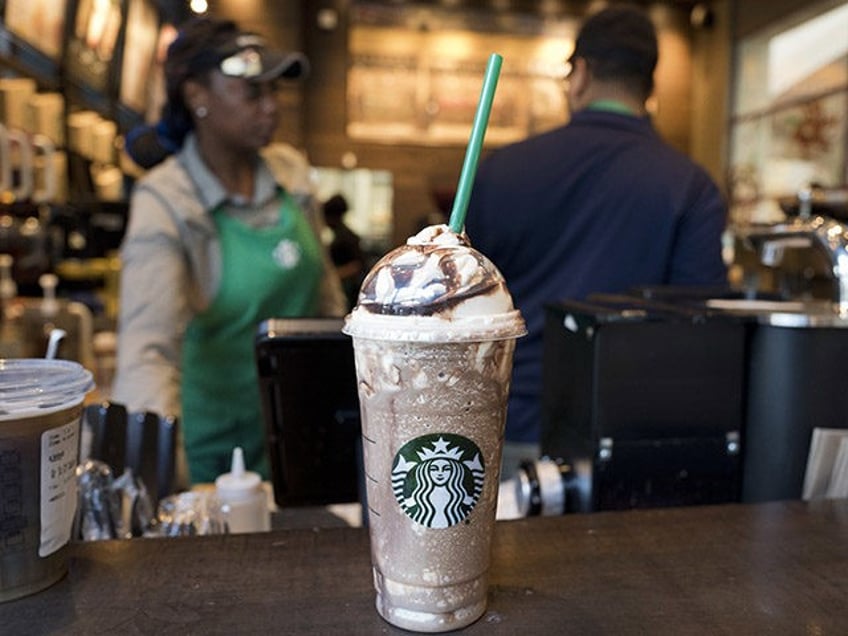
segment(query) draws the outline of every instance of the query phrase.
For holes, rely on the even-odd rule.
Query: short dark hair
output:
[[[599,79],[619,82],[644,99],[650,96],[654,85],[653,75],[658,59],[658,47],[656,29],[646,13],[635,6],[621,5],[604,9],[588,18],[582,26],[577,37],[574,50],[569,61],[573,63],[578,58],[584,59],[593,75]]]
[[[340,218],[348,211],[349,207],[347,201],[343,195],[339,194],[335,194],[324,203],[323,208],[325,218]]]

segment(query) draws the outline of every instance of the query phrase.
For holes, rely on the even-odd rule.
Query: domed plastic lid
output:
[[[409,239],[406,244],[391,251],[376,263],[362,283],[357,305],[347,318],[343,332],[357,337],[387,340],[443,342],[471,340],[496,340],[513,338],[526,334],[526,328],[520,312],[516,310],[502,274],[490,260],[472,247],[466,235],[454,233],[445,224],[428,227]]]
[[[0,359],[0,421],[21,417],[31,417],[50,413],[74,406],[82,402],[86,394],[94,385],[91,372],[78,363],[72,361],[51,359]]]

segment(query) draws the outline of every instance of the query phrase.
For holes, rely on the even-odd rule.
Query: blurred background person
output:
[[[138,181],[131,196],[129,226],[121,249],[122,265],[117,374],[112,399],[133,408],[180,416],[191,482],[210,482],[229,469],[233,446],[242,446],[247,466],[268,478],[269,471],[254,354],[254,339],[258,323],[267,317],[343,315],[345,306],[338,279],[320,240],[321,212],[309,186],[309,167],[300,153],[280,143],[267,148],[278,124],[279,112],[276,90],[279,80],[301,78],[309,69],[303,54],[274,51],[259,36],[241,31],[234,22],[203,18],[186,23],[169,49],[164,68],[167,98],[159,124],[128,135],[128,153],[150,171]]]
[[[648,17],[638,8],[619,4],[590,16],[577,35],[565,91],[571,115],[569,124],[493,152],[480,164],[469,207],[466,230],[473,244],[499,267],[528,326],[528,335],[517,342],[506,429],[503,476],[508,479],[522,458],[538,458],[540,438],[544,304],[555,300],[582,299],[593,293],[624,293],[639,285],[725,285],[728,277],[721,255],[721,239],[726,223],[727,207],[718,189],[705,171],[658,137],[645,106],[653,91],[658,52],[656,30]]]
[[[344,223],[344,216],[349,209],[348,202],[342,194],[334,194],[323,205],[324,218],[327,225],[332,231],[332,238],[329,248],[330,255],[341,281],[349,309],[355,305],[365,272],[365,258],[361,245],[360,237]]]

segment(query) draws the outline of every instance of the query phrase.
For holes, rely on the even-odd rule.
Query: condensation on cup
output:
[[[0,603],[40,591],[58,581],[67,571],[67,545],[70,540],[77,502],[75,469],[78,463],[80,424],[85,394],[93,388],[92,374],[76,362],[48,359],[0,359],[0,514]]]
[[[344,331],[353,336],[360,402],[373,572],[378,613],[390,623],[409,630],[428,632],[455,630],[476,621],[485,611],[506,407],[516,337],[526,334],[524,322],[514,307],[502,275],[487,258],[472,248],[464,234],[459,235],[443,225],[428,227],[378,262],[363,283],[357,306],[347,318]]]

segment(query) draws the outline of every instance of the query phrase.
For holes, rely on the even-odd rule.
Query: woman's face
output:
[[[258,150],[271,142],[279,120],[279,105],[275,82],[250,82],[241,78],[228,77],[217,71],[213,71],[206,86],[202,86],[194,101],[199,102],[206,107],[206,114],[203,118],[193,114],[196,128],[199,134],[208,133],[217,137],[219,142],[235,150]]]
[[[428,469],[430,477],[434,484],[441,487],[447,483],[451,473],[451,463],[447,460],[437,459],[432,461]]]

